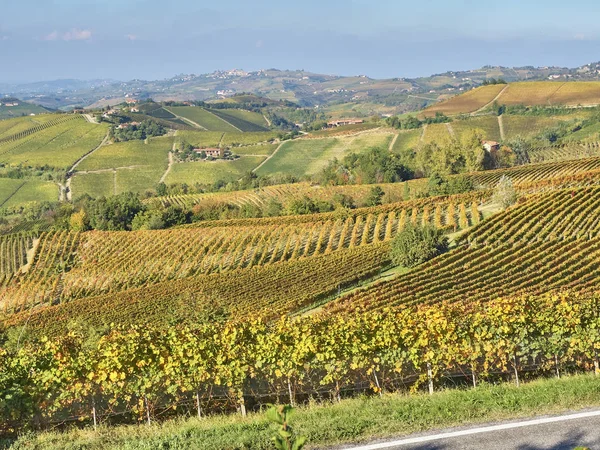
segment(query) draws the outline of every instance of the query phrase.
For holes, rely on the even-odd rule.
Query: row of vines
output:
[[[370,246],[389,241],[408,224],[430,224],[450,232],[469,227],[480,222],[479,204],[475,200],[470,204],[438,203],[433,209],[427,204],[397,211],[390,206],[373,210],[379,213],[345,217],[305,223],[282,223],[275,225],[175,229],[150,231],[126,232],[49,233],[44,235],[35,261],[28,275],[5,287],[0,292],[0,303],[5,311],[13,312],[30,306],[68,300],[151,285],[156,283],[201,275],[276,264],[324,255],[347,249]]]
[[[600,347],[600,297],[564,293],[559,295],[507,298],[487,302],[423,305],[392,312],[364,313],[296,319],[283,318],[274,322],[260,319],[206,323],[165,329],[145,326],[114,328],[92,342],[86,333],[74,330],[58,338],[16,343],[11,340],[0,352],[0,432],[8,434],[30,428],[44,428],[71,420],[87,423],[149,421],[153,418],[193,413],[199,415],[219,411],[245,410],[276,399],[295,403],[329,393],[334,400],[359,387],[375,393],[390,389],[409,388],[415,390],[428,385],[432,391],[449,374],[462,374],[465,384],[511,376],[518,383],[525,370],[533,367],[541,374],[599,370],[597,351]]]

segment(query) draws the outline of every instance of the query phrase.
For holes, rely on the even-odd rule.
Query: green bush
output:
[[[444,252],[448,249],[448,241],[443,232],[430,225],[422,226],[417,226],[410,224],[400,231],[396,236],[392,244],[391,253],[391,257],[394,263],[406,267],[413,267],[426,261]]]

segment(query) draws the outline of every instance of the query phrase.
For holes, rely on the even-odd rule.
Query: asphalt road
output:
[[[438,430],[434,432],[407,436],[387,441],[380,441],[365,445],[344,447],[345,449],[362,450],[377,450],[381,449],[400,450],[531,450],[572,450],[578,446],[588,447],[593,450],[600,449],[600,410],[582,412],[559,416],[548,416],[540,418],[483,425],[475,427],[456,428],[443,430]]]

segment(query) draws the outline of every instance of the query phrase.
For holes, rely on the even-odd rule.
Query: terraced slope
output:
[[[8,128],[0,136],[0,162],[8,164],[24,164],[30,166],[50,166],[62,169],[70,167],[75,161],[98,146],[107,134],[107,126],[99,124],[91,124],[80,115],[51,115],[46,117],[40,117],[41,123],[33,124],[27,121],[18,121],[13,128]]]
[[[357,247],[363,247],[388,241],[409,222],[431,223],[438,227],[452,231],[470,226],[480,220],[477,202],[473,203],[475,196],[467,195],[459,203],[455,199],[439,198],[435,200],[402,203],[355,210],[349,217],[338,217],[337,213],[265,219],[207,222],[194,227],[167,230],[126,232],[47,233],[43,235],[30,271],[24,276],[0,290],[0,305],[7,311],[15,311],[29,306],[74,299],[146,286],[165,281],[204,274],[276,264],[280,262],[299,260]]]
[[[53,335],[63,333],[70,322],[75,321],[98,327],[112,324],[148,324],[169,326],[176,323],[189,322],[196,323],[200,320],[217,320],[225,318],[241,318],[258,313],[274,317],[290,312],[335,293],[339,289],[375,275],[389,264],[389,248],[384,242],[363,248],[348,249],[326,255],[275,264],[162,282],[146,287],[81,299],[57,305],[44,307],[10,316],[5,324],[9,326],[26,324],[31,332]]]
[[[522,293],[540,293],[566,288],[585,291],[592,289],[600,279],[600,268],[597,261],[600,256],[600,187],[578,188],[536,195],[529,200],[487,220],[467,234],[464,239],[466,244],[415,269],[410,273],[342,298],[326,307],[331,312],[360,307],[373,310],[399,307],[416,303],[434,303],[442,301],[482,300]]]

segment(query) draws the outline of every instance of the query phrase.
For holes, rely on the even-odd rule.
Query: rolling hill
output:
[[[533,81],[529,82],[519,82],[484,86],[476,88],[468,92],[456,96],[427,108],[423,113],[427,115],[432,115],[438,112],[450,115],[473,113],[488,106],[495,101],[500,105],[551,106],[596,106],[600,104],[600,82],[565,82],[543,81]]]
[[[8,97],[0,98],[0,120],[4,119],[43,114],[51,111],[49,109],[30,103],[22,101],[16,98]]]

